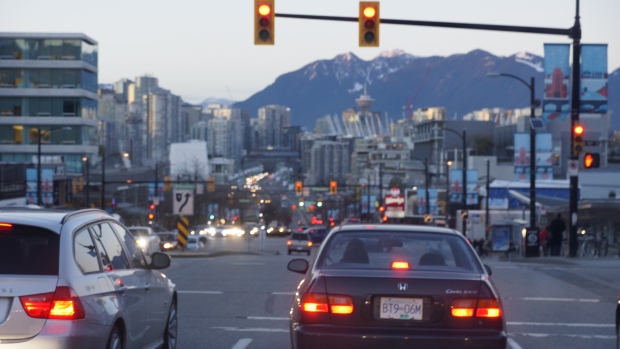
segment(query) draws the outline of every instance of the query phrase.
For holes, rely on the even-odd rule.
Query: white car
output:
[[[199,250],[203,245],[198,236],[194,235],[190,235],[187,239],[185,249],[188,250]]]

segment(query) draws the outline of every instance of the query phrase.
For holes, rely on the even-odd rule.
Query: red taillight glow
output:
[[[12,224],[8,223],[0,223],[0,228],[12,228]]]
[[[54,293],[49,293],[25,296],[20,297],[21,304],[29,317],[38,318],[56,319],[67,320],[82,319],[86,316],[81,302],[75,293],[71,288],[64,286],[59,286]]]
[[[311,247],[312,246],[312,242],[310,240],[307,244],[308,247]]]
[[[474,317],[472,316],[487,318],[497,318],[502,316],[502,312],[498,301],[494,299],[483,299],[479,300],[471,299],[458,299],[453,302],[451,308],[451,315],[455,317]]]
[[[288,240],[287,243],[288,246],[292,245],[292,241],[290,240]]]
[[[322,313],[327,313],[344,315],[351,314],[354,308],[352,297],[341,295],[333,295],[328,297],[326,294],[314,293],[310,293],[303,299],[302,306],[303,311],[307,312]]]
[[[394,261],[391,266],[392,269],[409,269],[410,267],[409,263],[405,261]]]

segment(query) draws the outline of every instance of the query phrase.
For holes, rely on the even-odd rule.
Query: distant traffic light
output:
[[[322,198],[318,198],[317,201],[317,207],[322,207],[323,203],[322,202]]]
[[[600,166],[600,154],[598,153],[585,153],[583,161],[584,167],[588,169],[593,168],[599,168]]]
[[[304,207],[305,203],[304,204],[304,199],[303,197],[299,199],[299,203],[298,203],[300,208],[303,207]]]
[[[338,191],[337,188],[337,181],[330,181],[330,194],[335,195],[336,195]]]
[[[578,157],[581,152],[583,152],[584,148],[584,136],[585,130],[583,126],[579,124],[575,124],[573,127],[572,133],[573,141],[573,157]]]
[[[274,21],[275,15],[274,4],[274,0],[255,0],[254,28],[254,41],[255,45],[274,45]]]
[[[303,182],[301,181],[296,181],[295,184],[295,191],[296,195],[302,195],[303,191]]]
[[[379,1],[374,1],[372,2],[359,2],[359,15],[358,19],[359,25],[359,47],[375,47],[379,46],[379,26],[380,22],[379,9]]]
[[[153,203],[152,202],[149,206],[150,211],[148,215],[149,225],[154,220],[155,216],[155,211],[156,205]]]

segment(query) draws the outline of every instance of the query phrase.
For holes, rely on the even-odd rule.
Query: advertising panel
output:
[[[607,44],[581,44],[581,69],[580,92],[580,112],[585,113],[599,113],[603,114],[607,112],[608,86],[608,75],[607,71],[608,67]]]
[[[543,122],[548,123],[555,119],[566,119],[570,113],[570,95],[569,91],[570,79],[570,67],[569,62],[570,48],[570,44],[545,44],[544,47],[544,87],[545,85],[543,104],[543,114],[542,116]]]

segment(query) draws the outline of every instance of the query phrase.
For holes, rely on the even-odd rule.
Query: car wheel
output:
[[[170,309],[166,326],[164,333],[164,344],[163,348],[170,349],[175,349],[177,345],[177,340],[178,328],[176,303],[173,301]]]
[[[106,349],[123,349],[122,334],[118,326],[114,326],[111,333],[107,343]]]

